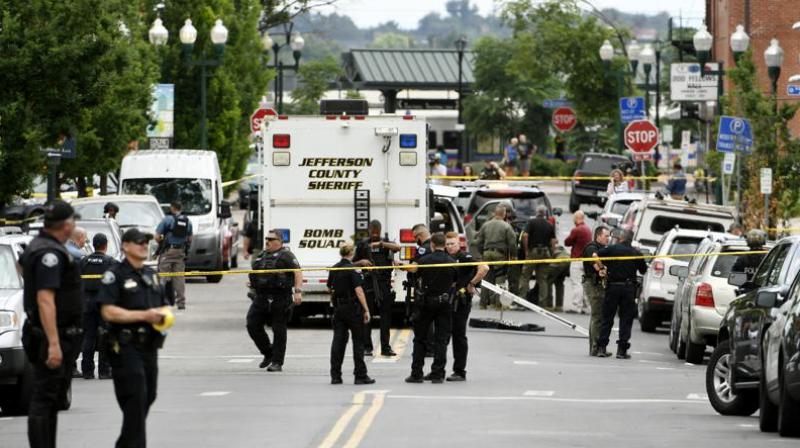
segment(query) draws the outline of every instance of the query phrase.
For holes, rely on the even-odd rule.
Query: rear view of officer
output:
[[[327,283],[332,295],[332,304],[334,308],[333,321],[333,337],[331,351],[331,384],[342,384],[342,365],[347,344],[348,330],[352,338],[355,384],[372,384],[376,381],[369,377],[364,359],[364,339],[365,326],[370,320],[370,314],[363,288],[364,280],[362,274],[356,271],[353,263],[354,249],[352,245],[346,244],[341,246],[339,252],[342,258],[333,268],[353,268],[352,270],[330,271]]]
[[[28,318],[23,329],[23,346],[33,369],[30,402],[28,412],[28,435],[30,447],[56,447],[57,413],[70,386],[75,359],[80,348],[82,303],[79,266],[64,246],[75,226],[72,207],[64,201],[56,200],[47,207],[44,216],[44,226],[38,236],[33,239],[20,258],[24,280],[24,307]]]
[[[158,225],[156,231],[156,240],[160,243],[161,252],[158,262],[158,272],[184,272],[186,251],[191,241],[193,233],[192,225],[187,216],[182,213],[182,204],[178,201],[173,201],[170,206],[171,214],[166,216]],[[173,277],[172,281],[178,309],[183,310],[186,302],[185,293],[185,277]]]
[[[264,357],[259,366],[270,372],[280,372],[284,362],[287,338],[287,327],[293,305],[299,305],[302,300],[302,272],[297,271],[271,274],[253,273],[249,275],[250,285],[255,291],[246,319],[247,332]],[[295,269],[300,267],[295,255],[283,247],[283,241],[278,232],[271,230],[266,235],[266,249],[252,262],[253,270],[272,270]],[[275,344],[271,344],[264,326],[271,320]]]
[[[417,265],[421,266],[435,264],[457,263],[454,259],[445,252],[446,239],[444,235],[436,232],[431,239],[432,253],[422,257],[408,268],[412,272],[417,272],[421,280],[421,290],[417,304],[418,310],[418,316],[414,322],[414,332],[413,357],[411,375],[404,380],[409,383],[420,383],[424,381],[423,370],[426,351],[426,340],[430,326],[434,324],[434,360],[429,378],[434,383],[442,383],[445,378],[446,354],[448,341],[451,335],[452,315],[452,303],[454,290],[457,280],[457,269],[453,267],[443,267],[418,269]]]
[[[106,331],[99,327],[104,326],[96,299],[101,287],[101,282],[99,278],[83,279],[84,299],[83,329],[84,335],[82,350],[81,372],[84,379],[94,379],[94,352],[99,351],[99,361],[98,378],[103,379],[111,379],[111,368],[107,358],[107,351],[97,345],[99,330]],[[113,266],[117,264],[116,260],[106,254],[107,244],[107,236],[102,233],[98,233],[93,236],[92,244],[95,251],[81,260],[81,274],[88,276],[101,276]]]
[[[748,274],[748,279],[752,279],[758,267],[767,253],[749,254],[739,256],[732,267],[732,272],[742,272]],[[745,234],[746,242],[751,251],[764,251],[768,250],[764,246],[766,243],[766,233],[759,229],[752,229]]]

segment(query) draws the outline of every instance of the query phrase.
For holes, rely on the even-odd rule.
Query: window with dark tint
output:
[[[613,203],[609,212],[615,214],[624,215],[626,211],[630,208],[630,205],[635,201],[631,200],[620,200]]]
[[[707,230],[717,232],[724,232],[725,228],[722,224],[715,222],[699,221],[679,218],[678,217],[663,215],[654,218],[651,224],[651,231],[656,234],[663,234],[678,226],[682,229],[691,230]]]
[[[469,208],[468,213],[473,214],[486,203],[492,200],[501,199],[508,199],[512,201],[518,213],[528,213],[529,210],[533,210],[532,214],[535,214],[535,209],[540,205],[547,205],[544,194],[537,191],[492,190],[478,190]]]
[[[606,157],[600,157],[588,156],[583,159],[580,167],[580,171],[595,173],[610,174],[613,169],[618,168],[626,162],[626,160],[622,159]]]
[[[741,256],[733,255],[725,255],[723,256],[718,256],[714,265],[711,271],[711,275],[715,277],[722,278],[728,278],[732,271],[733,266],[739,258]],[[747,250],[746,248],[741,250]]]
[[[436,131],[431,131],[429,132],[428,133],[428,149],[435,149],[437,146],[437,135]]]
[[[696,251],[702,239],[697,238],[683,237],[679,237],[674,239],[668,251],[668,255],[681,255],[694,254]]]
[[[168,205],[175,200],[182,201],[183,213],[187,215],[201,215],[209,213],[212,209],[212,190],[211,179],[199,179],[177,178],[173,179],[163,178],[153,179],[128,179],[123,182],[122,189],[123,194],[136,194],[153,195],[162,206]]]
[[[446,149],[461,148],[461,139],[462,133],[455,131],[443,131],[443,140],[442,144]]]
[[[771,266],[772,266],[775,259],[778,254],[787,245],[782,245],[772,249],[766,256],[760,265],[758,269],[753,277],[752,281],[756,286],[760,287],[765,285],[769,272]]]
[[[771,268],[767,281],[769,285],[777,285],[779,280],[780,274],[782,270],[784,263],[787,259],[789,252],[790,244],[785,244],[781,246],[782,248],[776,255],[775,260]]]

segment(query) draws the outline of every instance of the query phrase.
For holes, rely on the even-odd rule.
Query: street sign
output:
[[[659,135],[658,129],[654,124],[648,120],[638,120],[632,122],[625,128],[624,135],[624,139],[625,145],[635,153],[644,153],[652,151],[658,145]]]
[[[791,85],[787,85],[787,95],[790,96],[800,96],[800,85],[793,85],[789,84]]]
[[[654,157],[654,152],[644,152],[640,153],[636,152],[632,154],[632,159],[637,162],[642,161],[652,161]]]
[[[275,110],[271,108],[259,108],[254,111],[250,118],[251,131],[254,133],[258,133],[261,129],[262,123],[270,116],[278,116]]]
[[[572,107],[572,103],[568,100],[564,99],[548,99],[543,101],[543,107],[549,109],[555,109],[563,107]]]
[[[664,125],[662,128],[662,143],[669,144],[673,143],[673,126],[671,125]]]
[[[760,186],[761,194],[767,195],[772,194],[772,168],[762,168],[760,171]]]
[[[670,99],[674,101],[716,101],[718,98],[718,84],[719,80],[717,75],[713,75],[701,76],[701,72],[700,65],[696,63],[672,63],[671,67],[670,88]],[[719,63],[707,63],[706,68],[710,71],[719,71]]]
[[[40,148],[41,152],[45,153],[49,156],[65,159],[74,159],[77,155],[77,148],[76,139],[71,136],[65,136],[60,138],[55,147]]]
[[[729,152],[724,154],[723,167],[722,165],[723,174],[729,175],[733,174],[735,165],[736,154],[733,152]]]
[[[743,151],[748,153],[753,145],[752,127],[748,119],[738,117],[722,116],[720,120],[717,144],[717,151],[724,152]]]
[[[577,122],[577,116],[573,109],[566,107],[560,107],[553,112],[552,119],[553,126],[561,132],[568,132],[576,126]]]
[[[171,139],[169,138],[154,137],[149,139],[149,149],[171,149]]]
[[[623,123],[629,123],[633,121],[646,119],[645,102],[644,97],[624,97],[619,99],[620,109],[620,118]]]

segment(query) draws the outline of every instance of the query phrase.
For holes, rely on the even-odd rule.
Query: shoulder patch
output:
[[[111,271],[106,271],[103,276],[101,282],[105,285],[110,285],[114,283],[116,279],[114,273]]]
[[[419,255],[424,255],[426,252],[426,248],[424,247],[420,247],[417,252],[418,252]]]
[[[57,255],[54,253],[47,253],[43,255],[42,260],[42,264],[47,267],[50,268],[57,266],[59,262]]]

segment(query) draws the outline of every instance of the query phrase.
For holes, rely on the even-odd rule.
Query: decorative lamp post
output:
[[[740,24],[736,26],[736,31],[731,35],[730,40],[730,45],[734,56],[734,60],[737,64],[742,54],[748,50],[750,42],[750,38],[744,29],[744,26]]]
[[[777,86],[781,71],[781,67],[784,61],[784,50],[780,47],[778,39],[772,38],[769,46],[764,53],[764,58],[768,71],[768,75],[771,82],[771,90],[773,97],[777,97]]]
[[[264,31],[261,40],[263,50],[265,54],[271,50],[273,53],[273,65],[265,65],[266,68],[276,69],[277,74],[274,83],[275,98],[274,102],[276,111],[281,115],[283,112],[283,89],[284,71],[288,70],[296,72],[299,70],[299,65],[303,50],[305,46],[305,39],[298,33],[292,33],[294,23],[284,24],[284,29],[282,33],[275,33],[276,36],[281,35],[286,39],[283,44],[276,42],[267,31]],[[285,66],[280,59],[280,52],[282,48],[289,46],[293,54],[294,62],[294,66]]]

